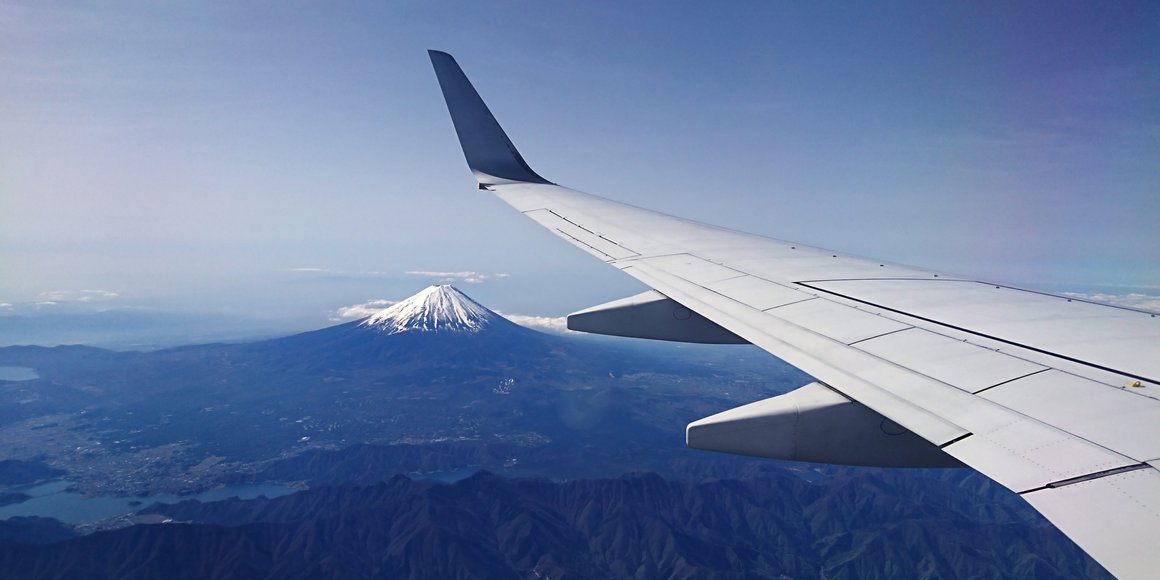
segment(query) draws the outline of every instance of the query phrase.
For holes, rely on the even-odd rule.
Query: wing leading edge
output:
[[[650,286],[655,292],[579,312],[570,323],[584,330],[671,340],[753,343],[820,380],[792,393],[725,412],[691,424],[686,435],[691,447],[771,457],[875,465],[968,465],[1018,493],[1109,570],[1121,578],[1150,576],[1160,551],[1160,320],[1154,314],[1031,292],[939,272],[882,262],[698,223],[571,190],[546,181],[527,165],[451,56],[431,50],[431,57],[467,161],[479,184],[560,237]]]

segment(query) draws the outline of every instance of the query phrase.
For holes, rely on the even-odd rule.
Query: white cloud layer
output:
[[[1062,295],[1078,299],[1143,310],[1160,313],[1160,296],[1138,293],[1119,294],[1099,293],[1062,293]]]
[[[508,277],[509,275],[505,273],[496,273],[490,274],[472,271],[461,271],[457,272],[439,271],[408,271],[404,273],[411,276],[435,278],[442,282],[451,282],[460,281],[466,283],[476,284],[491,279],[499,279]]]
[[[566,317],[552,317],[506,313],[498,312],[501,316],[519,325],[537,330],[543,330],[561,333],[567,333],[574,332],[567,329],[566,321]]]
[[[79,302],[84,303],[106,301],[118,298],[119,294],[116,292],[105,290],[91,290],[87,289],[78,291],[68,290],[59,290],[40,292],[38,304],[56,304],[64,302]]]

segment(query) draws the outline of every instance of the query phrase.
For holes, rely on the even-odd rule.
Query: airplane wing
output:
[[[937,271],[910,267],[721,228],[620,203],[555,185],[531,171],[450,54],[429,52],[464,153],[480,188],[491,192],[556,235],[651,287],[654,291],[584,310],[569,317],[570,328],[606,334],[707,343],[752,343],[818,379],[790,393],[720,413],[690,424],[686,436],[691,447],[760,456],[859,465],[906,466],[968,465],[1020,495],[1111,572],[1120,577],[1152,577],[1160,560],[1160,320],[1156,314],[1019,289]]]

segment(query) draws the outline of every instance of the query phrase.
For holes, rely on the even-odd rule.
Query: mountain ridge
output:
[[[1008,506],[984,518],[945,481],[884,472],[866,477],[838,477],[813,483],[782,473],[769,472],[754,478],[695,482],[667,479],[651,473],[565,482],[505,478],[483,471],[450,485],[397,477],[375,485],[318,488],[279,498],[199,503],[157,504],[144,511],[175,523],[137,526],[39,546],[0,541],[0,574],[7,578],[58,577],[84,570],[87,577],[235,577],[258,578],[360,577],[423,578],[665,578],[883,578],[1002,577],[1010,575],[1041,578],[1107,577],[1100,568],[1045,521],[1025,521],[1025,509]],[[907,492],[883,497],[873,488],[898,486]]]

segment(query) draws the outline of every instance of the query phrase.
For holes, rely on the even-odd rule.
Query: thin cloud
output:
[[[298,274],[317,276],[328,278],[364,279],[369,278],[389,278],[390,274],[380,271],[357,271],[333,270],[328,268],[310,267],[295,267],[284,270],[287,272]]]
[[[502,273],[495,273],[491,274],[472,271],[460,271],[456,272],[442,271],[406,271],[405,275],[430,278],[435,278],[442,282],[455,282],[457,281],[472,284],[477,284],[492,279],[500,279],[508,277],[510,274]]]
[[[394,300],[380,299],[375,299],[362,303],[338,308],[330,317],[330,321],[345,321],[356,320],[370,316],[398,302]]]
[[[525,327],[537,330],[542,330],[559,333],[570,333],[575,332],[567,329],[566,317],[554,317],[514,314],[498,312],[499,314],[510,321]]]
[[[1160,313],[1160,296],[1137,293],[1120,294],[1098,293],[1080,293],[1066,292],[1061,295],[1079,299],[1153,312]]]

